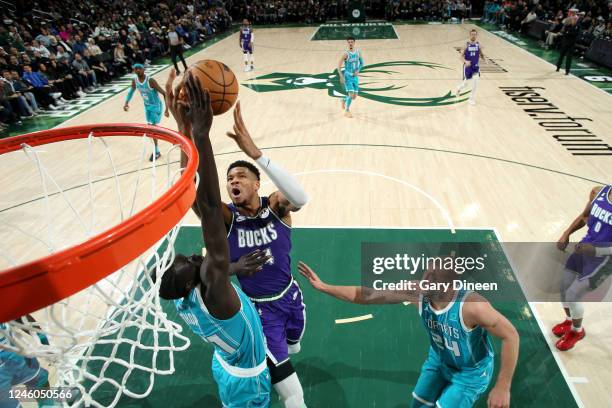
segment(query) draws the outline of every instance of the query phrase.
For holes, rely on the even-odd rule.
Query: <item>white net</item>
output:
[[[124,267],[84,290],[21,319],[0,325],[0,348],[29,357],[38,358],[42,366],[50,371],[50,385],[72,390],[72,399],[61,402],[65,406],[114,407],[122,397],[143,398],[151,393],[156,375],[168,375],[174,373],[174,352],[186,350],[190,340],[181,334],[181,326],[166,317],[158,293],[160,279],[154,282],[151,275],[161,276],[174,259],[174,247],[180,226],[180,222],[143,254]],[[15,183],[0,186],[13,201],[0,201],[0,270],[76,245],[127,219],[161,196],[180,176],[180,146],[159,142],[163,160],[148,161],[154,142],[146,134],[141,137],[95,137],[91,133],[88,138],[44,145],[36,148],[24,145],[22,150],[2,156],[3,168],[12,173]],[[0,180],[7,180],[5,173]]]

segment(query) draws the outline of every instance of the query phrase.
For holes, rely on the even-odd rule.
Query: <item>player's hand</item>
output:
[[[316,273],[306,264],[301,261],[298,264],[298,269],[300,274],[306,278],[315,289],[321,290],[325,284],[320,279]]]
[[[253,141],[244,123],[241,113],[241,105],[239,100],[233,112],[234,119],[233,132],[226,132],[227,136],[233,139],[244,153],[252,159],[255,160],[262,156],[262,153]]]
[[[164,116],[166,117],[169,117],[169,111],[167,106],[164,112]]]
[[[564,251],[567,247],[569,243],[569,235],[568,235],[564,233],[558,240],[556,245],[559,250]]]
[[[213,115],[209,92],[201,86],[199,81],[190,71],[184,84],[184,89],[187,95],[188,104],[182,104],[180,109],[184,109],[186,119],[191,123],[192,133],[195,138],[196,134],[208,136],[213,119]]]
[[[129,109],[129,105],[127,103],[123,106],[123,109],[126,113]]]
[[[510,390],[496,385],[489,394],[487,404],[488,402],[488,408],[510,408]]]
[[[577,243],[575,247],[574,252],[577,254],[593,257],[596,255],[596,249],[592,244],[584,243]]]
[[[186,105],[183,101],[179,101],[178,96],[183,85],[182,80],[174,89],[173,86],[174,81],[176,78],[176,71],[173,67],[170,72],[167,81],[165,85],[167,109],[169,109],[172,115],[176,120],[179,132],[191,138],[191,124],[187,123],[187,119],[185,117],[185,109],[179,109],[182,105]]]
[[[263,269],[263,265],[271,259],[271,256],[267,254],[263,251],[257,249],[241,257],[235,262],[231,264],[232,274],[244,276],[251,276],[257,272],[261,271]]]
[[[467,67],[470,67],[471,66],[471,62],[468,60],[466,60],[465,63]]]

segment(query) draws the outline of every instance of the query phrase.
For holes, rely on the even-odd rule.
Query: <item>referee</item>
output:
[[[556,65],[556,71],[559,72],[565,56],[565,74],[569,75],[571,64],[576,42],[579,36],[578,17],[573,13],[565,19],[563,27],[561,31],[561,44],[560,55]]]

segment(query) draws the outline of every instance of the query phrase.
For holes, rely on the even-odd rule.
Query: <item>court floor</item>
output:
[[[254,138],[268,156],[298,176],[311,198],[307,206],[294,216],[295,235],[293,260],[306,259],[330,271],[326,278],[337,283],[357,283],[359,254],[353,243],[375,236],[395,240],[410,239],[418,229],[495,231],[495,239],[506,242],[554,242],[584,206],[593,185],[609,183],[612,158],[603,147],[611,142],[612,108],[609,95],[578,78],[555,73],[553,66],[494,34],[478,29],[486,57],[475,106],[451,95],[462,77],[457,48],[462,46],[472,25],[393,25],[394,38],[357,39],[367,67],[361,79],[363,94],[352,104],[354,119],[343,118],[338,97],[342,95],[334,70],[346,42],[317,35],[318,27],[257,29],[256,71],[244,73],[235,33],[187,59],[189,63],[205,58],[221,60],[233,69],[241,83],[240,95],[245,121]],[[312,292],[303,285],[309,310],[308,331],[296,367],[315,406],[407,406],[425,350],[424,333],[412,307],[380,307],[369,309],[337,302]],[[612,405],[607,368],[612,362],[610,304],[587,303],[584,325],[589,334],[573,351],[557,354],[549,328],[564,316],[559,304],[524,304],[522,308],[501,308],[519,329],[522,341],[521,356],[513,389],[515,406],[528,407],[545,405],[598,407]],[[194,374],[189,366],[195,357],[208,362],[210,350],[194,341],[188,358],[177,357],[177,386],[172,376],[162,380],[154,395],[177,396],[187,389],[201,386],[202,394],[189,397],[205,406],[217,400],[206,363]],[[129,112],[122,112],[124,92],[67,121],[63,125],[114,122],[143,122],[144,116],[139,96],[135,96]],[[231,128],[231,114],[215,118],[211,134],[220,172],[242,155],[224,133]],[[29,210],[4,204],[0,216],[27,221]],[[333,319],[370,314],[375,318],[353,324],[336,325]],[[8,163],[13,178],[0,176],[0,188],[14,190],[14,176],[20,169]],[[136,166],[139,158],[121,155],[122,166]],[[172,118],[163,118],[161,126],[177,128]],[[163,84],[168,70],[162,70],[154,76]],[[270,193],[274,187],[264,181],[262,193]],[[76,164],[83,153],[68,151]],[[197,224],[194,214],[188,214],[186,224]]]

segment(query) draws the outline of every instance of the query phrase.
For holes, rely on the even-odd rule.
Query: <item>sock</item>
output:
[[[249,54],[250,58],[250,65],[253,66],[254,64],[254,56],[253,54]]]
[[[243,56],[244,54],[244,58],[245,66],[248,65],[249,56],[248,53],[244,53]]]
[[[580,326],[575,326],[573,323],[572,325],[572,330],[576,332],[581,332],[582,328],[581,324]]]
[[[348,95],[345,99],[345,107],[346,111],[349,111],[349,108],[352,102],[352,98],[349,96]]]

